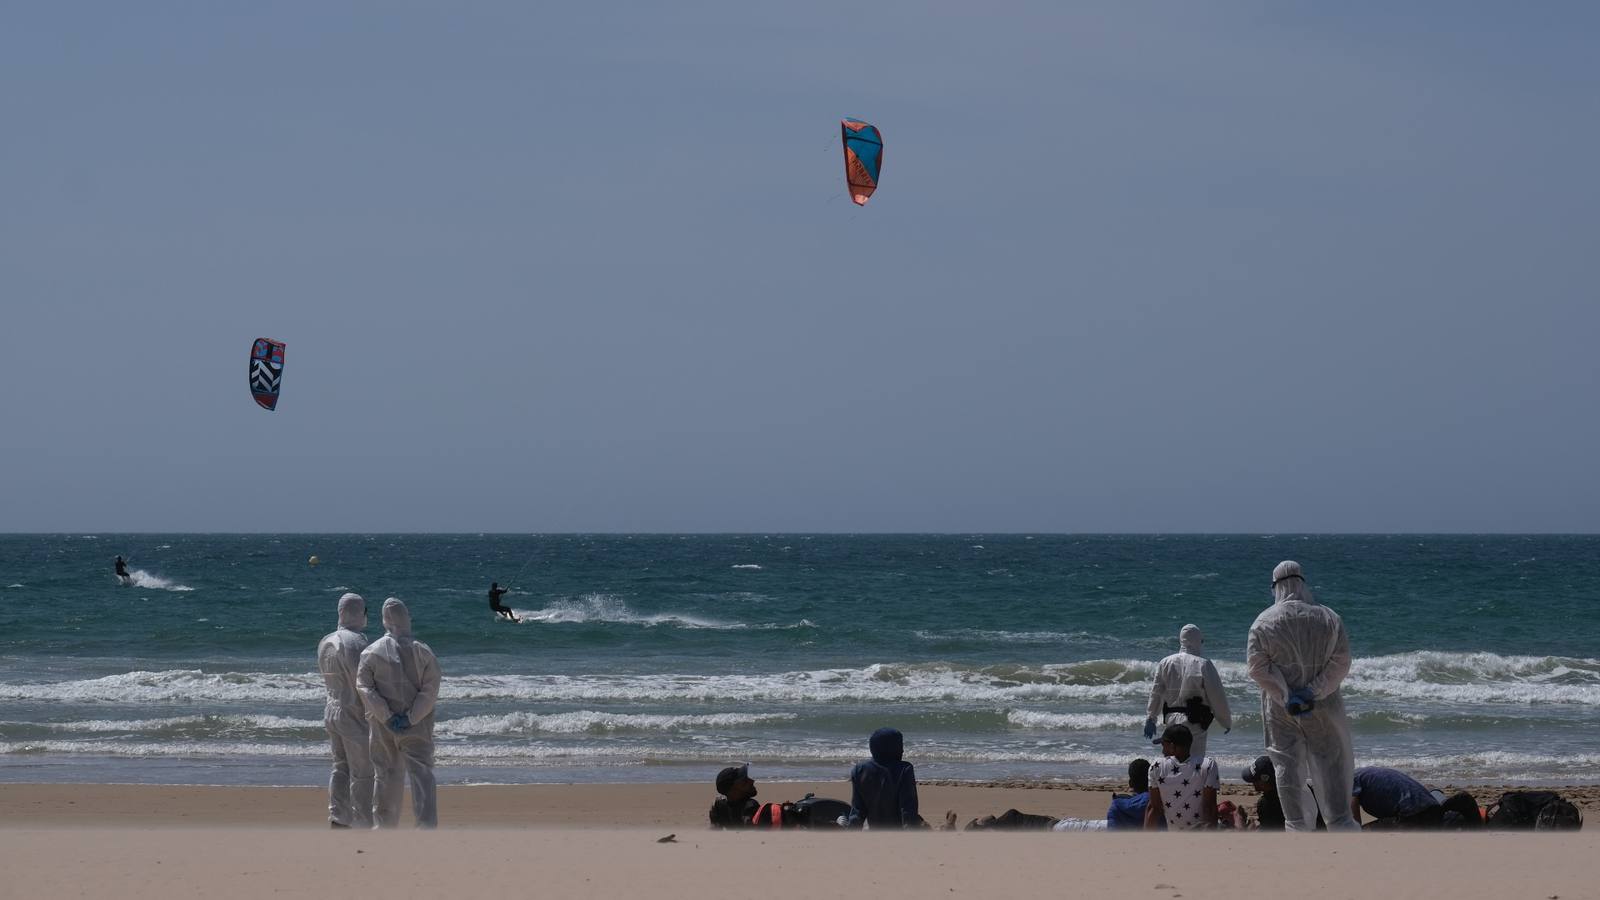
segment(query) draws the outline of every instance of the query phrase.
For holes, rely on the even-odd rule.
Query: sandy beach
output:
[[[408,895],[598,897],[649,894],[661,897],[800,897],[865,893],[875,897],[1087,895],[1095,897],[1186,898],[1284,897],[1314,889],[1318,897],[1574,898],[1600,896],[1580,861],[1600,846],[1592,831],[1573,834],[1156,835],[939,832],[865,835],[812,832],[711,832],[702,826],[711,791],[699,785],[587,785],[457,786],[441,788],[441,831],[331,832],[325,828],[320,789],[128,785],[2,785],[0,794],[0,862],[6,873],[0,897],[120,896],[138,898],[352,894],[379,885]],[[925,810],[955,809],[964,820],[1008,808],[1088,816],[1104,809],[1105,790],[929,784],[922,790]],[[838,795],[841,784],[764,784],[764,795],[788,800],[809,791]],[[1597,797],[1593,788],[1569,790],[1593,817]]]

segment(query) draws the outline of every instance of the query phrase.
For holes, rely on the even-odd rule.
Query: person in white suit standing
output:
[[[362,651],[358,669],[358,688],[367,711],[372,759],[375,768],[374,817],[376,828],[395,828],[399,822],[404,780],[410,780],[413,811],[418,828],[434,828],[437,824],[436,787],[434,773],[434,714],[442,677],[434,651],[413,637],[409,610],[401,600],[391,597],[382,606],[382,620],[387,633]]]

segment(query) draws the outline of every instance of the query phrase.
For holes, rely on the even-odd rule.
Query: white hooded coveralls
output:
[[[1296,562],[1284,561],[1273,572],[1274,604],[1259,614],[1249,632],[1247,647],[1248,674],[1261,688],[1267,752],[1273,762],[1288,831],[1311,831],[1319,808],[1329,830],[1358,829],[1350,810],[1354,768],[1351,735],[1339,688],[1351,665],[1347,634],[1339,615],[1316,601]],[[1306,687],[1315,701],[1312,713],[1291,717],[1285,705],[1290,693]],[[1307,786],[1308,778],[1315,789],[1315,795]]]
[[[385,601],[381,615],[387,634],[372,643],[360,656],[357,684],[369,717],[371,754],[375,768],[374,819],[378,828],[394,828],[399,822],[404,780],[409,778],[416,826],[430,829],[437,825],[436,792],[434,773],[434,710],[442,680],[436,657],[428,646],[412,637],[410,612],[402,601],[391,597]],[[394,714],[405,714],[411,722],[409,729],[397,733],[387,724]]]
[[[1182,707],[1190,697],[1198,697],[1213,711],[1214,725],[1225,731],[1231,729],[1231,713],[1220,677],[1213,663],[1202,654],[1203,634],[1197,626],[1188,623],[1180,631],[1180,651],[1164,658],[1157,664],[1146,714],[1163,726],[1175,723],[1186,724],[1193,737],[1189,755],[1197,759],[1206,756],[1206,741],[1208,730],[1193,722],[1182,712],[1164,713],[1165,707]]]
[[[338,629],[323,638],[317,647],[317,663],[326,686],[325,725],[332,749],[333,767],[329,783],[329,819],[338,825],[357,828],[371,828],[374,772],[369,749],[368,727],[362,700],[357,688],[357,670],[361,653],[368,643],[362,632],[367,624],[364,599],[356,593],[345,593],[338,601]]]

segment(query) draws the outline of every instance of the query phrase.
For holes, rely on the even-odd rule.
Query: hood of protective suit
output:
[[[869,740],[869,746],[873,760],[881,765],[888,765],[900,762],[903,756],[903,734],[894,728],[880,728],[872,734]]]
[[[388,634],[398,641],[408,641],[412,639],[412,627],[411,618],[407,606],[397,598],[391,597],[386,599],[382,608],[382,622]]]
[[[346,593],[339,598],[338,605],[338,623],[340,627],[356,631],[363,631],[367,624],[367,617],[364,598],[360,595],[355,593]]]
[[[1273,592],[1275,603],[1282,603],[1290,601],[1298,601],[1313,605],[1317,602],[1303,576],[1301,568],[1297,562],[1286,560],[1278,564],[1273,571]]]
[[[1180,651],[1196,655],[1201,655],[1204,641],[1203,634],[1197,626],[1192,624],[1187,624],[1180,630]]]

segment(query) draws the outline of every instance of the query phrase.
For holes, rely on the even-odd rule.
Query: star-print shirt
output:
[[[1218,769],[1214,759],[1209,756],[1197,759],[1192,756],[1181,763],[1176,757],[1164,757],[1159,761],[1151,764],[1149,775],[1151,787],[1159,791],[1163,814],[1169,830],[1195,829],[1202,826],[1203,791],[1207,788],[1218,790],[1220,783]]]

